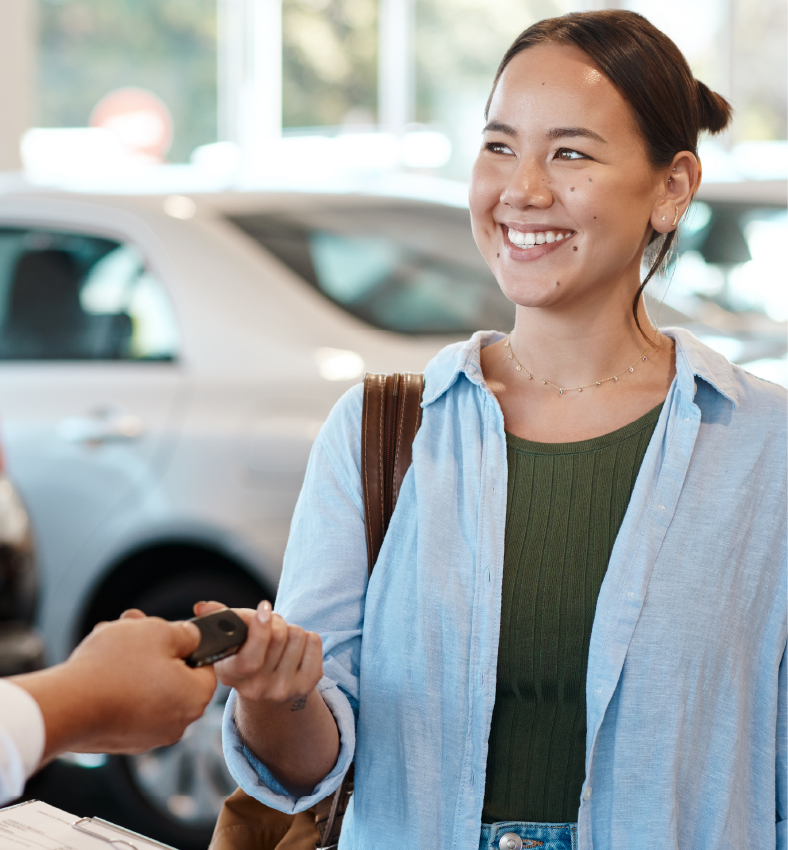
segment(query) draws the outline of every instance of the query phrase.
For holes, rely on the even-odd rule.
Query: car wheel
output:
[[[111,771],[118,797],[136,831],[173,845],[182,850],[203,850],[208,844],[223,801],[237,787],[224,762],[221,740],[221,721],[229,689],[220,685],[203,717],[188,727],[182,739],[172,746],[158,748],[139,755],[112,757]],[[148,615],[159,616],[169,620],[184,619],[192,616],[192,604],[199,600],[218,600],[232,607],[253,607],[266,595],[256,583],[218,575],[202,574],[193,576],[177,576],[154,587],[134,599],[130,606],[139,608]]]

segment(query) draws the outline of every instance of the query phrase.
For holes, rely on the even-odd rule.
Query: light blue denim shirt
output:
[[[788,848],[786,837],[786,401],[784,389],[753,377],[683,331],[675,330],[677,372],[646,454],[598,596],[588,661],[586,779],[577,805],[580,850],[711,850]],[[224,749],[232,775],[247,792],[282,812],[299,812],[332,793],[355,756],[356,791],[342,831],[341,850],[391,846],[413,850],[478,850],[488,739],[495,698],[507,490],[507,458],[503,415],[480,370],[480,349],[502,335],[482,331],[465,343],[448,346],[427,366],[423,419],[391,525],[372,577],[368,584],[360,472],[361,387],[352,388],[338,403],[316,440],[294,517],[276,607],[284,618],[322,635],[325,657],[320,692],[336,718],[342,740],[338,764],[309,797],[291,797],[243,745],[233,721],[234,694],[225,713]]]

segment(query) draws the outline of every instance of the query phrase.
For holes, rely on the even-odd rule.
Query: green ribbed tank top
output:
[[[586,713],[585,685],[590,636],[598,594],[643,458],[661,410],[661,404],[639,419],[600,438],[568,444],[535,443],[507,434],[508,484],[501,619],[495,702],[489,741],[483,823],[514,820],[555,823],[576,821],[585,769]]]

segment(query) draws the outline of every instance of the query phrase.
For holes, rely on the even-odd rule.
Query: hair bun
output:
[[[719,133],[729,125],[733,112],[731,104],[722,96],[712,91],[701,81],[695,80],[698,94],[699,114],[699,128],[714,133]]]

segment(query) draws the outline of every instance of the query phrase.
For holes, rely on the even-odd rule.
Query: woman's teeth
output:
[[[547,243],[551,243],[562,240],[572,235],[572,231],[563,232],[561,231],[529,232],[521,232],[508,228],[508,236],[510,241],[515,245],[522,248],[528,248]]]

